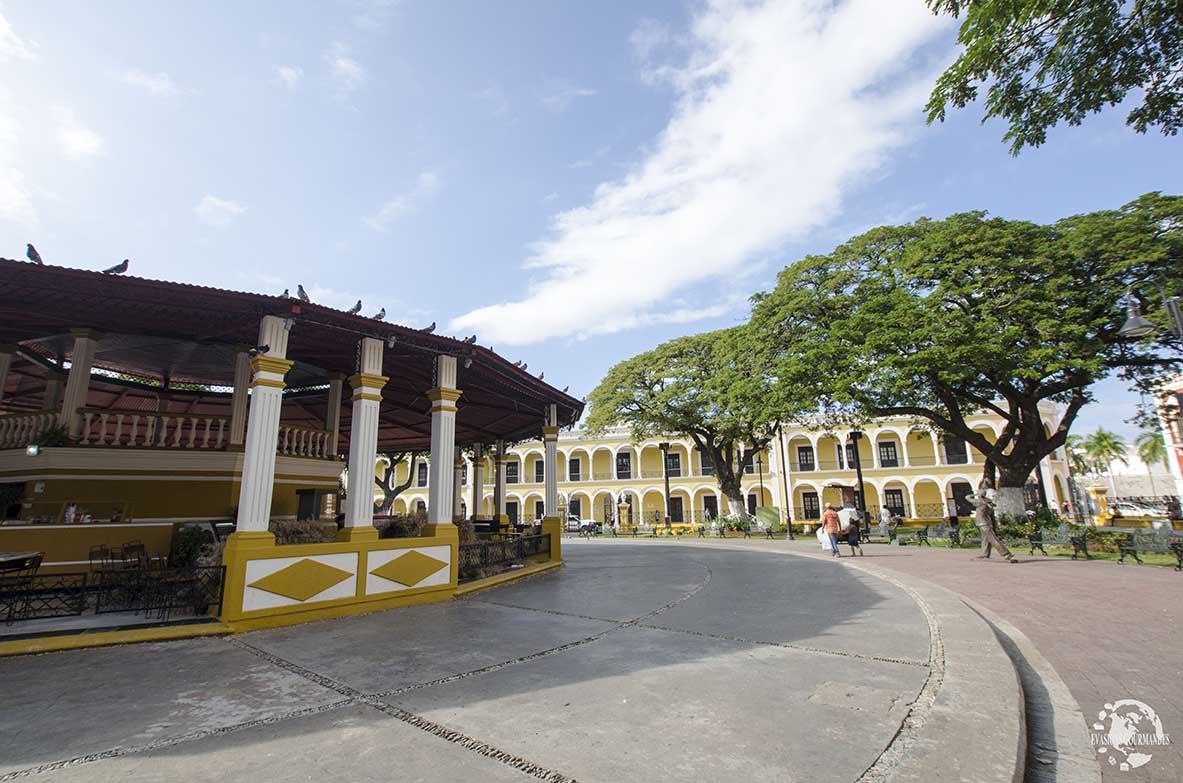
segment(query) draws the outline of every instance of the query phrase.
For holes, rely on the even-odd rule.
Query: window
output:
[[[856,444],[852,443],[845,444],[845,452],[846,464],[848,468],[853,469],[858,465],[859,456],[856,449]]]
[[[906,511],[904,503],[903,489],[886,489],[884,493],[884,504],[895,516],[906,517]]]
[[[747,499],[747,503],[748,513],[751,515],[755,515],[757,507],[757,498],[755,494],[749,494]]]
[[[797,455],[798,469],[802,471],[812,471],[816,469],[814,453],[812,446],[797,446]]]
[[[519,473],[520,463],[516,461],[510,461],[505,464],[505,480],[507,484],[515,484],[519,483]]]
[[[710,495],[703,497],[704,515],[708,520],[716,518],[718,515],[718,501],[717,497]]]
[[[899,463],[896,442],[881,442],[878,447],[880,462],[881,467],[898,467]]]
[[[468,467],[467,463],[463,463],[461,467],[461,476],[460,481],[461,485],[468,485]]]
[[[631,452],[621,452],[616,455],[616,470],[617,478],[622,479],[627,479],[631,478]]]
[[[681,454],[677,453],[668,453],[666,456],[666,466],[667,472],[670,477],[681,477]]]
[[[417,487],[426,487],[428,484],[428,464],[419,462],[417,470]]]
[[[537,459],[534,464],[534,483],[543,483],[545,480],[545,461],[542,459]]]
[[[425,501],[419,500],[416,504],[417,511],[420,513],[426,513],[427,508]]]
[[[516,525],[518,522],[518,503],[515,501],[506,501],[506,515],[509,519],[510,523]]]
[[[968,458],[965,441],[952,439],[946,439],[944,443],[946,458],[948,464],[967,464]]]
[[[837,469],[842,469],[844,466],[844,449],[842,444],[835,444],[836,462]]]
[[[756,455],[755,451],[748,450],[744,452],[742,467],[743,474],[751,474],[755,472],[754,460]]]
[[[568,516],[573,516],[578,518],[582,518],[581,498],[570,498],[568,504]]]
[[[700,463],[702,474],[704,476],[711,476],[715,475],[715,469],[712,456],[708,452],[699,451]]]
[[[545,503],[541,500],[536,500],[534,506],[534,520],[542,520],[545,516]]]
[[[802,516],[804,519],[815,520],[820,518],[820,510],[819,497],[816,492],[802,492]]]
[[[581,481],[581,460],[578,458],[573,458],[568,461],[568,481]]]

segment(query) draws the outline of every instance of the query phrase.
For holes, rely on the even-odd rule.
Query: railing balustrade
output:
[[[82,446],[211,450],[223,450],[228,443],[229,417],[210,415],[180,414],[83,408],[78,410],[82,418],[82,425],[78,443]]]
[[[279,436],[277,444],[277,453],[281,455],[331,459],[335,458],[335,454],[330,453],[330,444],[331,432],[324,430],[291,425],[286,425],[281,423],[279,429]]]
[[[0,448],[22,448],[30,444],[42,433],[56,426],[59,414],[55,411],[44,410],[35,412],[6,414],[0,417]]]

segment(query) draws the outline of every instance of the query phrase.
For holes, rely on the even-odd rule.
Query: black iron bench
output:
[[[923,545],[932,546],[929,537],[929,525],[926,525],[921,528],[898,530],[895,531],[895,539],[901,547],[913,541],[918,546]]]
[[[1160,531],[1137,531],[1127,536],[1125,542],[1119,544],[1119,562],[1123,564],[1127,555],[1132,556],[1137,563],[1142,564],[1140,554],[1152,554],[1175,555],[1178,564],[1174,570],[1183,570],[1183,539],[1173,535],[1170,531],[1164,529]]]

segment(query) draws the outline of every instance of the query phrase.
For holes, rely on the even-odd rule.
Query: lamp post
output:
[[[1126,293],[1127,318],[1117,333],[1119,337],[1130,339],[1137,339],[1151,334],[1157,330],[1157,326],[1142,316],[1140,304],[1134,295],[1132,286]],[[1167,316],[1169,333],[1178,338],[1183,338],[1183,316],[1177,299],[1173,297],[1168,297],[1164,288],[1157,284],[1153,284],[1158,290],[1163,300],[1163,306]]]
[[[670,442],[660,442],[658,445],[662,452],[663,457],[664,495],[664,521],[668,522],[670,517],[670,495],[669,472],[669,459],[668,461]]]
[[[783,502],[785,506],[785,515],[787,535],[788,539],[793,540],[794,536],[792,527],[791,504],[791,500],[788,489],[788,479],[787,475],[789,470],[786,454],[782,428],[781,424],[777,423],[777,437],[781,468],[782,490]]]
[[[869,535],[869,521],[866,511],[864,481],[861,466],[861,459],[859,451],[859,442],[863,435],[862,431],[855,430],[851,432],[850,436],[854,443],[853,456],[859,490],[858,499],[858,504],[860,516],[860,521],[862,522],[864,534]]]
[[[762,506],[764,498],[764,487],[762,467],[762,461],[761,454],[757,453],[755,460],[758,471],[760,492],[760,501],[759,505]]]

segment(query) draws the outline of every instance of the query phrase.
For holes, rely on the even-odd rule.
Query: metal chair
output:
[[[44,556],[39,553],[0,564],[0,615],[4,616],[6,624],[11,625],[16,619],[22,619],[28,614],[33,590],[34,579]]]

